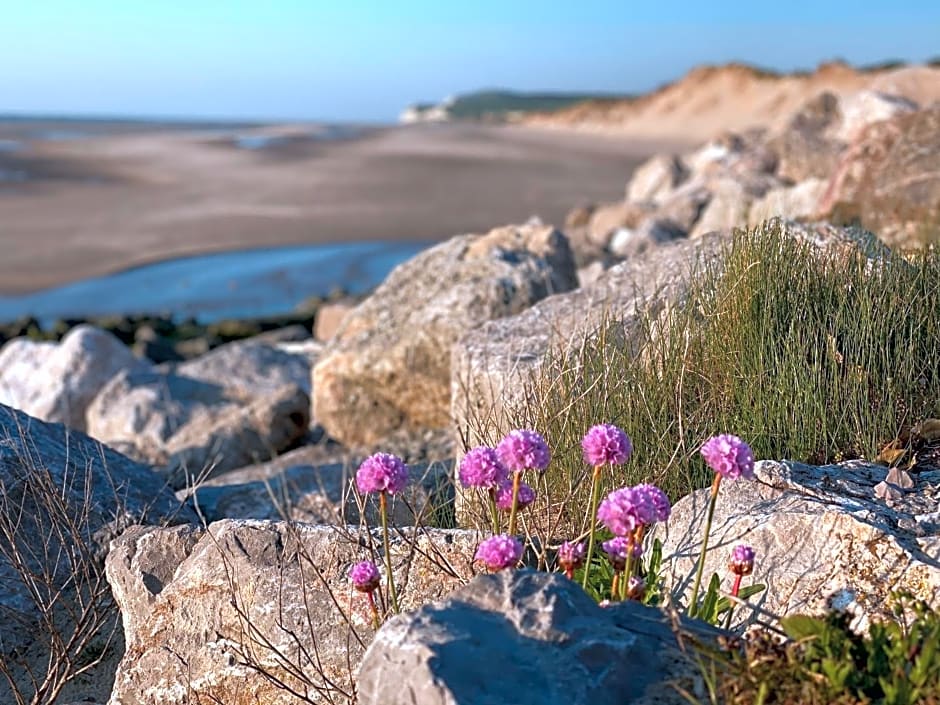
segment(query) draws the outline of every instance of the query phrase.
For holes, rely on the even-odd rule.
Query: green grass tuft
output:
[[[711,477],[696,451],[713,433],[736,433],[753,446],[756,458],[786,458],[817,463],[877,455],[878,449],[921,419],[940,414],[940,250],[935,248],[905,257],[896,253],[874,263],[863,255],[821,250],[768,228],[737,233],[720,259],[702,267],[693,280],[686,300],[663,316],[644,321],[646,342],[639,352],[618,345],[615,325],[609,325],[575,354],[557,355],[536,379],[525,407],[508,410],[509,425],[535,428],[545,435],[556,457],[547,474],[554,513],[561,512],[569,529],[580,527],[587,505],[588,480],[579,444],[584,433],[595,422],[620,424],[634,440],[634,456],[627,465],[605,474],[605,490],[641,481],[653,481],[675,498],[707,484]],[[498,430],[476,419],[476,435],[496,443]]]

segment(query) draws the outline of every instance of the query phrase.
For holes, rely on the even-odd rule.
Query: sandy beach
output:
[[[637,164],[669,144],[511,126],[452,124],[364,129],[348,133],[310,125],[154,129],[138,126],[71,132],[37,140],[24,123],[0,123],[0,213],[0,237],[5,251],[0,263],[0,294],[22,293],[177,256],[267,246],[368,241],[434,241],[536,216],[560,225],[567,210],[582,202],[621,199],[623,186]]]

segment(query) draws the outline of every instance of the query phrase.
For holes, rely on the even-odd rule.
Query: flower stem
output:
[[[628,586],[630,579],[633,576],[634,570],[633,544],[632,540],[628,546],[628,552],[623,573],[623,578],[620,597],[621,601],[626,600]]]
[[[399,609],[395,584],[392,567],[391,554],[391,549],[388,530],[387,509],[387,493],[383,490],[380,494],[380,512],[383,532],[385,560],[390,599],[391,605],[395,613],[399,613]]]
[[[499,528],[499,511],[496,502],[495,490],[490,488],[489,493],[492,525],[493,535],[497,535],[500,533]]]
[[[595,467],[592,477],[591,494],[591,502],[589,506],[589,510],[591,518],[589,529],[589,539],[582,580],[582,587],[586,589],[588,583],[592,562],[595,539],[596,516],[599,490],[599,482],[601,469],[601,465]]]
[[[694,618],[698,610],[698,598],[706,557],[709,535],[711,527],[718,493],[722,476],[716,473],[712,485],[709,503],[704,528],[704,536],[692,593],[692,599],[689,606],[688,615]]]
[[[516,532],[517,503],[518,499],[518,494],[521,481],[521,472],[517,471],[513,473],[512,498],[512,502],[509,521],[509,528],[508,532],[510,536],[515,536]]]
[[[620,573],[615,571],[612,579],[611,588],[611,597],[612,601],[618,601],[620,598],[620,594],[621,590],[619,586],[620,584]]]
[[[742,574],[738,573],[735,578],[731,593],[732,597],[738,597],[742,578]],[[732,602],[729,607],[728,613],[725,624],[725,629],[730,629],[731,625],[734,608],[734,603]]]
[[[379,615],[378,611],[373,595],[373,594],[370,590],[367,595],[370,607],[372,612],[373,622],[373,629],[378,630],[380,625],[379,620]]]

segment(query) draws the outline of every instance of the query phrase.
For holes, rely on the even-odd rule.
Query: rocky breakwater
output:
[[[800,220],[827,219],[837,223],[859,222],[894,246],[916,245],[935,235],[938,219],[936,152],[940,139],[937,105],[922,107],[907,97],[869,90],[851,93],[819,92],[778,126],[725,133],[686,153],[657,155],[638,168],[627,185],[624,201],[583,206],[570,213],[565,227],[581,270],[582,283],[594,279],[600,270],[624,259],[634,258],[664,243],[757,224],[775,215]]]
[[[345,316],[339,329],[326,346],[313,370],[313,414],[329,435],[348,445],[373,446],[398,430],[446,429],[450,426],[451,347],[460,336],[490,320],[518,313],[544,297],[577,287],[577,277],[566,237],[550,226],[529,224],[496,228],[485,235],[462,235],[431,248],[396,268],[369,298]]]

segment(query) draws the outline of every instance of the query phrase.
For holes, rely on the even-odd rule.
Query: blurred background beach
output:
[[[567,212],[584,203],[616,201],[636,166],[652,154],[690,148],[723,129],[771,123],[822,87],[867,86],[873,70],[928,63],[940,50],[940,8],[928,2],[759,5],[679,2],[658,7],[599,0],[570,4],[534,2],[453,4],[424,2],[185,2],[137,3],[52,1],[5,3],[0,35],[0,319],[81,317],[117,313],[159,313],[208,319],[284,314],[308,298],[342,290],[356,295],[377,284],[393,266],[430,243],[532,217],[561,226]],[[793,75],[791,83],[741,83],[738,64],[718,74],[694,67],[742,62]],[[592,122],[591,115],[628,105],[627,117]],[[656,89],[673,81],[682,98]]]

